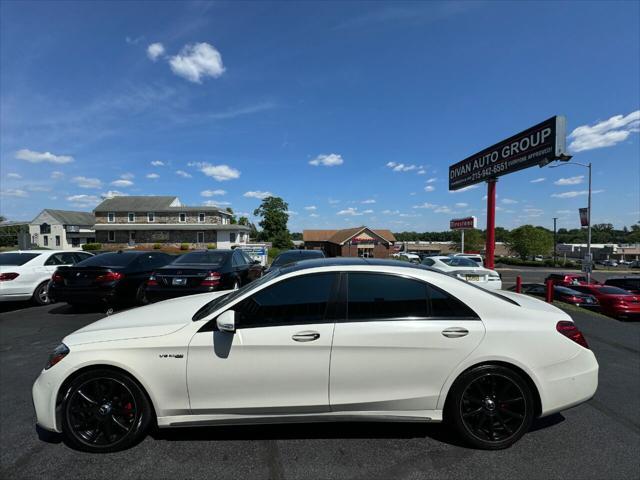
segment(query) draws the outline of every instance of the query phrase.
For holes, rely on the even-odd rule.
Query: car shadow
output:
[[[565,417],[560,413],[556,413],[543,418],[539,418],[535,419],[529,431],[531,432],[551,427],[561,423],[565,421]]]
[[[47,312],[54,315],[73,315],[78,314],[99,313],[106,314],[107,306],[96,304],[98,305],[70,305],[61,303]],[[125,311],[136,307],[118,307],[113,309],[113,314]]]

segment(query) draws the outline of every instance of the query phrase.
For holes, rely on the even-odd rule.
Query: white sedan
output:
[[[237,290],[202,294],[170,300],[116,314],[85,327],[67,336],[51,355],[31,390],[39,426],[65,435],[68,444],[85,451],[104,452],[127,448],[140,441],[151,426],[166,427],[258,423],[372,420],[440,422],[448,419],[467,443],[478,448],[498,449],[510,446],[530,428],[533,420],[585,402],[595,394],[598,381],[598,362],[568,314],[543,301],[511,292],[497,294],[427,268],[393,261],[346,259],[305,260],[276,270]]]
[[[47,289],[48,283],[52,275],[58,267],[72,265],[93,255],[85,252],[55,250],[27,250],[25,251],[12,251],[0,253],[0,302],[30,300],[39,305],[45,305],[49,303]]]
[[[422,262],[423,265],[433,268],[448,274],[454,275],[460,279],[475,283],[480,287],[492,290],[500,290],[502,286],[501,278],[498,272],[480,266],[470,258],[462,256],[432,256],[425,258]]]

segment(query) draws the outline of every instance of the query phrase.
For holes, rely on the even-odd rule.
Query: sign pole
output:
[[[461,233],[461,253],[465,254],[464,253],[465,251],[464,244],[465,234],[465,230],[462,230]]]
[[[495,212],[496,190],[496,185],[497,179],[493,178],[487,181],[488,188],[487,193],[487,222],[486,231],[485,262],[485,266],[490,269],[494,269],[495,239]]]

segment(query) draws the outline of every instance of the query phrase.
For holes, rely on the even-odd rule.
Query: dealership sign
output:
[[[449,167],[449,190],[455,190],[536,165],[543,166],[552,161],[562,158],[566,151],[566,122],[564,116],[555,116],[547,120],[477,153]]]
[[[477,228],[477,220],[475,216],[463,218],[458,219],[454,219],[450,220],[450,230],[459,230],[472,229]]]

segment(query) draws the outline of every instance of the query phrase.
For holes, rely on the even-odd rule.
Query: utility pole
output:
[[[554,225],[554,237],[553,235],[554,240],[553,259],[554,263],[554,267],[556,266],[557,262],[557,229],[556,229],[558,217],[553,217]]]

